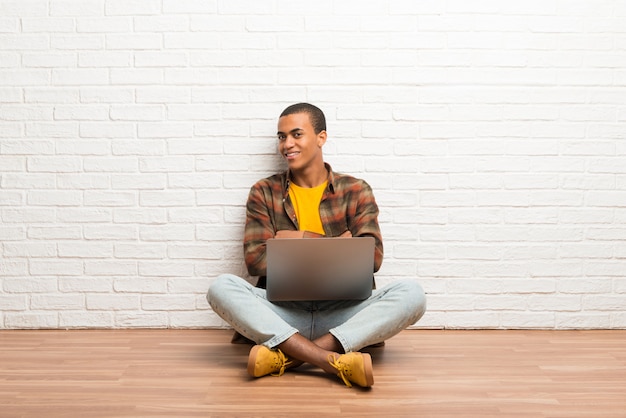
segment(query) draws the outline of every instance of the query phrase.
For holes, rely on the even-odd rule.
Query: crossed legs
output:
[[[258,365],[258,375],[271,374],[281,374],[285,369],[297,366],[305,362],[318,367],[328,373],[340,375],[346,384],[350,386],[345,376],[357,373],[356,383],[362,386],[372,384],[371,360],[368,354],[357,353],[361,348],[387,339],[417,321],[425,312],[425,296],[420,286],[412,281],[400,281],[380,290],[376,290],[368,300],[360,302],[324,302],[315,304],[301,303],[273,304],[267,300],[264,290],[255,287],[243,279],[233,275],[226,274],[217,278],[210,287],[207,298],[214,311],[241,334],[261,345],[263,349],[256,347],[250,352],[249,367]],[[265,367],[270,363],[278,366]]]

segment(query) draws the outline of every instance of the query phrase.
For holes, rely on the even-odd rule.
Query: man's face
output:
[[[322,147],[326,139],[326,132],[322,131],[316,135],[307,113],[297,113],[280,117],[278,123],[278,149],[292,171],[302,170],[316,163],[323,163],[322,151]]]

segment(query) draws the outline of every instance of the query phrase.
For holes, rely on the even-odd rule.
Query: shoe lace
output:
[[[276,365],[278,369],[278,371],[274,373],[270,374],[273,376],[277,376],[278,377],[283,375],[287,367],[288,366],[292,364],[292,361],[288,359],[288,358],[280,349],[276,349]]]
[[[350,370],[349,366],[343,363],[338,361],[338,358],[333,354],[328,355],[328,361],[332,367],[333,367],[338,371],[338,375],[343,381],[347,387],[352,387],[352,385],[348,379],[346,375],[350,375]]]

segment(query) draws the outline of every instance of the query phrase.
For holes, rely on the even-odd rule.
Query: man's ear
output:
[[[324,130],[317,134],[318,140],[318,147],[320,147],[321,148],[325,143],[327,139],[327,132]]]

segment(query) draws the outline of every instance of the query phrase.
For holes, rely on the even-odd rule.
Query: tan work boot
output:
[[[250,375],[254,377],[260,377],[270,374],[273,376],[281,376],[285,371],[286,367],[290,365],[291,361],[278,349],[273,350],[261,345],[257,345],[251,348],[249,356],[247,370]]]
[[[363,387],[371,387],[374,383],[371,357],[368,353],[354,352],[350,352],[337,357],[334,355],[330,355],[328,359],[330,364],[338,371],[338,375],[348,387],[352,387],[351,382]]]

